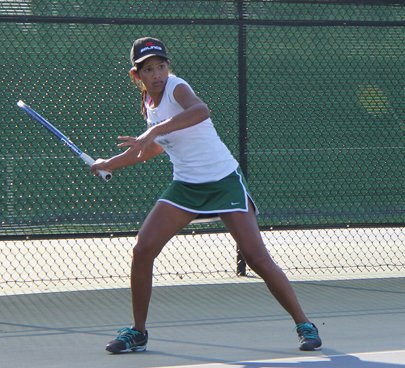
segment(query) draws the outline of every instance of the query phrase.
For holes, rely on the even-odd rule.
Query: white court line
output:
[[[405,366],[405,350],[395,350],[391,351],[367,352],[346,354],[332,355],[306,356],[265,360],[222,363],[215,363],[195,365],[168,366],[159,368],[246,368],[250,367],[259,368],[261,367],[272,368],[335,368],[339,367],[344,368],[378,368],[380,363],[382,368],[390,368],[390,366],[397,368],[400,364]]]

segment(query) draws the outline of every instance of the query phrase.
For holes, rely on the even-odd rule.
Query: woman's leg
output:
[[[284,273],[275,263],[270,256],[262,239],[253,206],[250,202],[249,204],[249,212],[235,212],[223,214],[221,218],[235,240],[245,260],[251,269],[259,275],[265,282],[269,290],[284,308],[292,317],[296,324],[308,321],[297,299],[294,291],[289,281]]]
[[[145,326],[152,289],[152,277],[154,260],[159,254],[167,242],[183,228],[191,222],[197,215],[184,211],[165,202],[157,202],[145,220],[138,234],[136,244],[133,250],[133,257],[131,269],[131,279],[132,301],[134,321],[134,328],[141,332],[145,332]]]

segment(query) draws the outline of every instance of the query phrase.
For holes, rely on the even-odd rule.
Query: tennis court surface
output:
[[[214,367],[237,367],[386,368],[405,367],[405,277],[392,278],[295,282],[293,285],[308,315],[319,328],[324,344],[323,350],[309,353],[299,351],[293,323],[269,293],[262,282],[253,281],[217,284],[155,287],[150,310],[149,327],[150,340],[147,352],[118,355],[111,355],[104,350],[105,344],[115,336],[116,330],[131,323],[130,293],[128,289],[117,289],[0,296],[0,366],[25,368],[68,367],[175,367],[179,366]]]

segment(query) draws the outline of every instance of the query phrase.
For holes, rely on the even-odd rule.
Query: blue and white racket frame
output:
[[[54,135],[74,152],[78,157],[84,161],[87,165],[92,166],[95,160],[77,147],[69,138],[60,131],[48,121],[33,109],[21,100],[17,102],[17,106],[27,113],[31,118],[38,122]],[[105,181],[109,181],[112,177],[112,173],[103,170],[99,170],[98,175]]]

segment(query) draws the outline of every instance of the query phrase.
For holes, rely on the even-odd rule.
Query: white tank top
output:
[[[238,167],[238,163],[229,150],[221,140],[216,131],[211,119],[209,118],[199,123],[187,128],[156,137],[155,142],[163,147],[167,154],[168,154],[173,165],[173,179],[176,180],[191,183],[201,183],[217,181],[227,176]],[[169,75],[160,104],[155,108],[150,108],[149,97],[147,97],[145,105],[147,112],[147,123],[149,128],[164,121],[178,114],[184,110],[176,101],[173,94],[176,87],[180,84],[184,84],[191,88],[186,81],[173,75]]]

